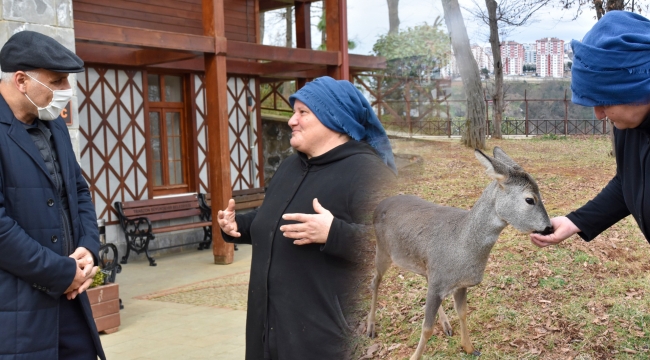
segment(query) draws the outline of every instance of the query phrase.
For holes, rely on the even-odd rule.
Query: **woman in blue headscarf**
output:
[[[632,214],[647,240],[650,234],[650,79],[650,20],[637,14],[623,11],[610,11],[586,34],[582,42],[572,41],[574,56],[571,85],[573,102],[580,105],[593,107],[596,118],[611,121],[614,126],[617,172],[607,186],[592,200],[582,207],[566,216],[551,219],[555,232],[547,236],[532,233],[531,241],[541,247],[556,244],[576,233],[588,242],[620,220]]]
[[[381,187],[394,181],[395,165],[391,148],[385,132],[367,100],[350,82],[321,77],[310,82],[289,98],[295,112],[288,123],[292,130],[291,145],[297,152],[281,164],[268,187],[263,205],[255,211],[235,215],[235,202],[231,199],[227,209],[219,212],[218,219],[225,240],[230,242],[253,244],[247,314],[246,359],[290,359],[348,359],[346,344],[350,337],[349,316],[354,310],[354,296],[358,294],[362,279],[361,266],[373,252],[370,247],[364,251],[364,232],[370,224],[374,207],[381,199]]]

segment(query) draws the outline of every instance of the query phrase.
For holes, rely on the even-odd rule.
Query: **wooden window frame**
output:
[[[143,71],[144,102],[146,139],[149,198],[195,192],[197,187],[195,178],[198,174],[194,168],[196,153],[192,146],[196,140],[193,128],[192,103],[193,99],[190,95],[190,74],[173,72]],[[169,112],[178,112],[181,118],[180,125],[181,150],[184,184],[169,185],[166,131],[166,119],[165,114]],[[152,136],[151,131],[150,112],[158,112],[160,116],[161,138],[161,163],[166,164],[162,167],[163,185],[158,186],[154,185]],[[164,76],[179,76],[181,80],[181,90],[182,102],[165,102]],[[155,75],[159,77],[160,83],[160,102],[149,101],[148,75]]]

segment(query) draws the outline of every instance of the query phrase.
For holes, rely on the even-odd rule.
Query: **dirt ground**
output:
[[[587,243],[575,235],[558,246],[540,249],[531,243],[528,236],[508,226],[491,252],[482,284],[468,290],[470,339],[485,359],[650,359],[650,301],[646,294],[650,293],[650,246],[632,218],[628,217]],[[608,156],[610,141],[602,137],[562,138],[555,139],[507,140],[490,140],[486,152],[491,154],[493,146],[499,146],[535,178],[540,188],[546,209],[551,217],[564,215],[579,207],[595,196],[616,173],[615,159]],[[416,195],[435,203],[469,209],[490,181],[471,150],[454,141],[394,140],[395,153],[419,155],[423,161],[400,174],[399,193]],[[364,306],[356,316],[355,359],[408,359],[414,351],[419,339],[427,284],[424,278],[392,266],[386,275],[380,289],[377,316],[377,337],[371,340],[365,336],[365,318],[369,306],[370,292],[363,293]],[[454,330],[453,337],[446,336],[438,323],[425,351],[424,359],[473,358],[461,350],[458,321],[450,298],[443,303]]]

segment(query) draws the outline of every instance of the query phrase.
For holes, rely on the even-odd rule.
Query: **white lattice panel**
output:
[[[257,118],[254,112],[254,104],[256,97],[254,79],[235,77],[228,78],[228,103],[229,125],[229,140],[231,159],[231,177],[233,190],[242,190],[256,188],[260,186],[260,182],[257,159],[257,135],[256,128]],[[248,97],[252,98],[251,106],[248,105]]]
[[[201,75],[194,75],[194,96],[196,107],[196,114],[195,112],[197,130],[198,150],[198,162],[199,186],[200,188],[199,192],[205,193],[209,191],[209,165],[207,157],[208,153],[208,135],[206,119],[206,102],[204,81],[204,77]]]
[[[98,216],[110,222],[118,221],[111,205],[116,201],[127,201],[140,199],[146,196],[147,181],[142,78],[142,72],[87,67],[85,72],[78,75],[80,139],[82,172],[89,185]]]

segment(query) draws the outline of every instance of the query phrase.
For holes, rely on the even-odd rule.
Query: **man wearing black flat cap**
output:
[[[67,127],[59,114],[72,97],[72,90],[67,75],[84,71],[82,60],[52,38],[35,32],[23,31],[12,36],[0,51],[0,70],[2,74],[0,85],[0,360],[80,359],[87,360],[105,359],[85,290],[91,283],[97,268],[99,238],[95,211],[88,188],[75,157]]]

